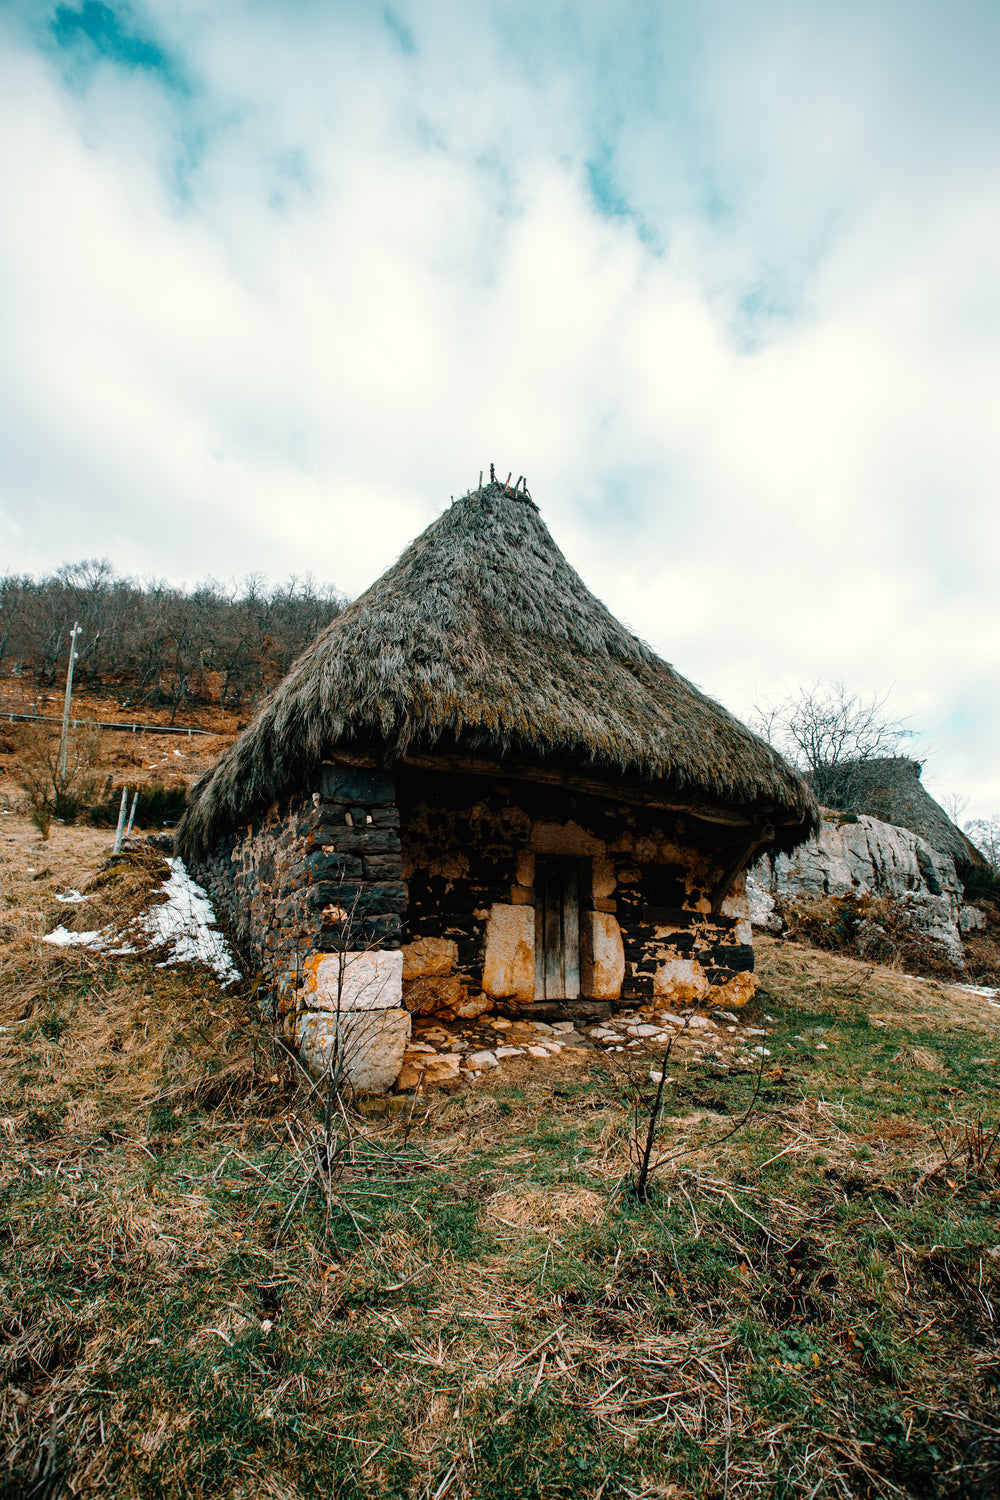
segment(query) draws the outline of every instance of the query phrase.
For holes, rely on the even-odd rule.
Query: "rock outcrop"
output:
[[[817,900],[867,892],[894,900],[909,926],[925,935],[959,970],[965,966],[960,931],[976,925],[966,914],[976,910],[962,906],[963,888],[951,856],[936,850],[917,834],[864,815],[850,818],[826,813],[819,834],[789,855],[765,856],[748,875],[747,887],[752,925],[775,931],[783,925],[776,911],[777,900]]]

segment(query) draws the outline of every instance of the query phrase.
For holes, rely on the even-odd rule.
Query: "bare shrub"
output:
[[[69,732],[64,766],[60,764],[60,737],[46,725],[27,725],[21,735],[20,783],[27,795],[32,820],[46,838],[53,817],[72,821],[79,813],[92,805],[98,794],[103,766],[100,732],[96,726],[82,725]]]
[[[944,979],[954,979],[960,973],[941,947],[912,925],[906,907],[894,899],[866,892],[852,893],[843,896],[791,903],[777,902],[776,908],[786,926],[787,936],[815,947],[860,958],[870,962]]]

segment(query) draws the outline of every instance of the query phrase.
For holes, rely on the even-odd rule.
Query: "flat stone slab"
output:
[[[345,1011],[401,1008],[404,957],[402,951],[366,951],[310,955],[303,968],[304,982],[301,993],[302,1002],[310,1011]]]
[[[296,1038],[301,1059],[312,1075],[319,1079],[329,1076],[331,1067],[340,1069],[342,1080],[360,1092],[385,1093],[396,1081],[402,1067],[410,1034],[411,1018],[406,1009],[376,1009],[342,1012],[339,1016],[320,1011],[300,1013],[296,1019]]]

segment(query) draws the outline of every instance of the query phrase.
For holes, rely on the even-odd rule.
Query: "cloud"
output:
[[[6,340],[0,356],[0,546],[8,566],[37,569],[94,552],[175,579],[311,570],[353,593],[367,584],[430,518],[490,462],[526,474],[556,537],[596,591],[690,676],[742,713],[754,695],[828,675],[864,691],[895,684],[893,703],[938,746],[929,774],[972,793],[978,813],[999,805],[994,598],[1000,552],[995,421],[1000,210],[989,192],[998,131],[989,61],[999,22],[993,6],[731,6],[550,7],[395,4],[391,8],[165,0],[153,6],[65,5],[0,32],[0,128],[19,145],[0,165],[5,220],[0,257]]]

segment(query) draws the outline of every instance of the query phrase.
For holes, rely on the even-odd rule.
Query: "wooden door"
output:
[[[558,856],[537,856],[535,873],[536,925],[535,967],[536,971],[535,999],[550,1001],[577,1000],[580,994],[580,949],[579,926],[580,892],[580,859]]]

